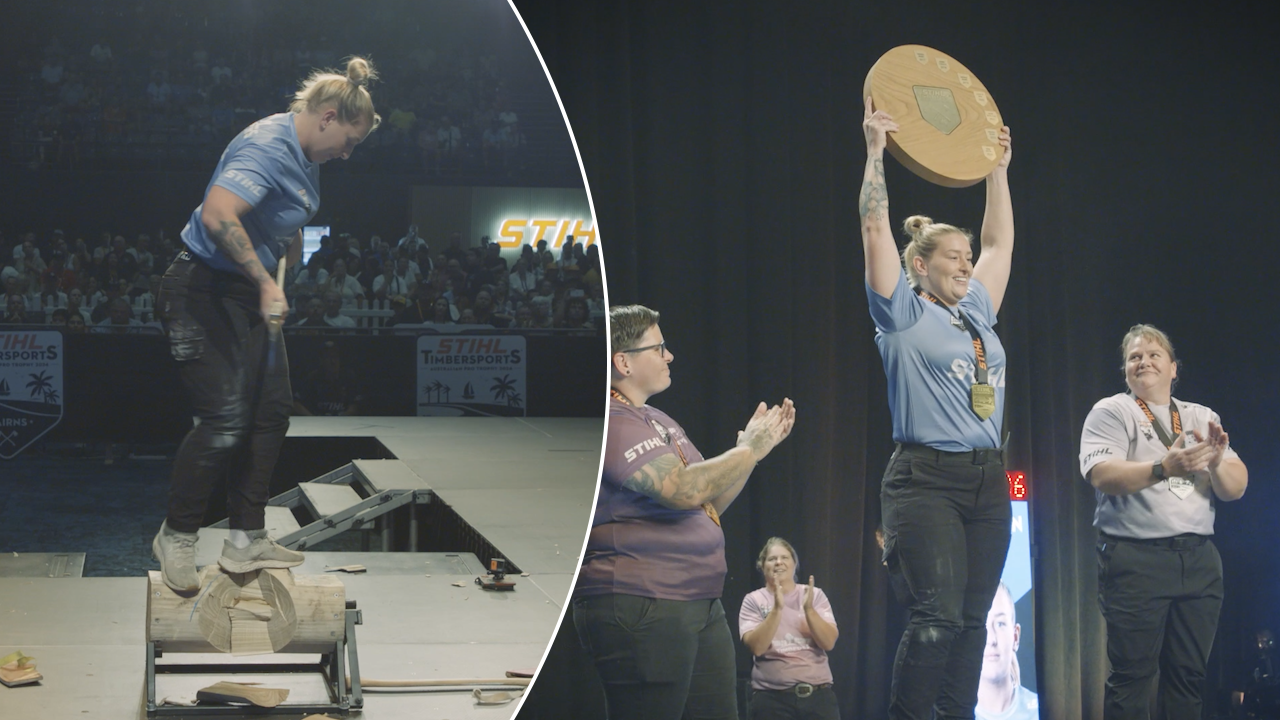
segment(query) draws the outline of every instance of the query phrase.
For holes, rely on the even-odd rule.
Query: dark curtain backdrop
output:
[[[1080,427],[1094,401],[1124,389],[1118,344],[1129,325],[1146,321],[1168,330],[1185,364],[1177,395],[1216,408],[1251,471],[1251,490],[1241,502],[1220,506],[1217,524],[1227,575],[1227,598],[1209,680],[1214,692],[1233,686],[1252,667],[1247,642],[1255,628],[1276,623],[1280,576],[1271,518],[1276,503],[1277,311],[1269,296],[1280,262],[1275,246],[1280,70],[1269,21],[1222,3],[1204,6],[1065,3],[631,2],[624,0],[516,0],[558,88],[582,155],[602,240],[611,303],[643,303],[663,312],[662,329],[674,352],[673,387],[651,401],[680,421],[705,455],[726,450],[758,401],[793,397],[800,413],[794,435],[761,465],[724,520],[730,571],[723,598],[734,632],[741,598],[759,584],[753,559],[768,535],[786,536],[832,600],[842,634],[831,659],[844,718],[884,717],[891,660],[904,620],[878,561],[879,479],[892,448],[884,378],[867,312],[856,200],[865,159],[861,90],[866,71],[886,49],[911,42],[940,48],[963,62],[986,84],[1013,130],[1015,155],[1010,169],[1018,234],[1012,279],[997,328],[1009,355],[1008,417],[1012,465],[1030,476],[1038,613],[1022,630],[1035,635],[1043,718],[1099,718],[1106,666],[1104,631],[1096,603],[1092,489],[1079,477],[1077,455]],[[602,718],[602,698],[567,618],[520,718]],[[927,184],[891,160],[886,161],[892,221],[917,213],[977,230],[982,223],[983,186],[954,191]],[[749,673],[750,656],[739,649],[740,675]]]

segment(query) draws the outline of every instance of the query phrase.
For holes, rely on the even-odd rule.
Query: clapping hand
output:
[[[785,603],[785,598],[782,591],[784,576],[782,568],[775,568],[771,573],[772,587],[776,608],[781,609]]]
[[[1208,437],[1205,443],[1212,451],[1209,457],[1207,468],[1211,471],[1216,470],[1223,460],[1225,451],[1229,445],[1229,437],[1225,430],[1217,423],[1210,420]]]
[[[782,404],[768,408],[764,402],[760,403],[744,429],[738,433],[737,445],[749,447],[756,462],[762,460],[768,453],[788,436],[794,426],[795,418],[795,409],[791,399],[784,399]]]
[[[1216,468],[1222,461],[1222,455],[1227,445],[1226,434],[1218,424],[1211,421],[1207,438],[1194,429],[1187,429],[1176,438],[1163,460],[1166,472],[1169,476],[1185,477],[1195,472]]]

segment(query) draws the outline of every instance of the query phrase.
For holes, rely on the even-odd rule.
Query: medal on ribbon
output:
[[[1167,483],[1170,491],[1181,500],[1185,499],[1195,491],[1195,483],[1191,478],[1175,477],[1169,477]]]
[[[975,352],[975,380],[970,389],[970,407],[981,420],[989,419],[996,410],[996,390],[988,381],[988,368],[985,358],[985,345],[976,327],[957,307],[957,314],[952,314],[950,309],[930,292],[920,292],[922,297],[944,309],[948,314],[952,326],[970,334]]]
[[[980,419],[986,420],[993,414],[996,408],[996,396],[995,389],[992,385],[979,382],[970,386],[970,398],[971,408]]]

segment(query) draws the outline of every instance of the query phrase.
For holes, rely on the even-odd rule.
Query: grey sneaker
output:
[[[199,590],[200,585],[195,562],[195,548],[198,538],[198,534],[178,532],[168,528],[167,519],[155,537],[152,544],[153,556],[160,562],[163,580],[167,586],[178,592],[193,592]]]
[[[250,545],[244,548],[238,548],[228,540],[224,541],[223,551],[218,563],[225,571],[233,573],[244,573],[267,568],[282,569],[296,566],[304,563],[305,557],[302,553],[284,547],[267,536],[266,530],[248,531],[251,540]]]

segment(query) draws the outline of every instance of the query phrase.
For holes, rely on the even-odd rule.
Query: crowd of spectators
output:
[[[525,245],[511,264],[486,236],[473,246],[455,231],[435,254],[414,227],[406,235],[390,243],[373,234],[368,240],[345,234],[321,239],[321,247],[287,273],[285,289],[291,308],[286,327],[289,332],[330,332],[344,328],[367,332],[372,328],[421,326],[447,330],[468,328],[561,329],[603,334],[603,287],[598,246],[585,247],[568,237],[557,253],[540,240],[537,247]],[[71,332],[160,332],[154,306],[164,271],[181,248],[181,240],[162,231],[130,237],[105,231],[96,240],[72,239],[57,228],[42,238],[32,231],[10,239],[0,230],[0,275],[5,291],[5,309],[0,325],[37,324],[59,326]]]
[[[510,262],[486,235],[475,246],[464,241],[460,232],[452,233],[442,250],[434,252],[413,226],[404,236],[391,243],[374,234],[367,241],[348,235],[321,238],[321,247],[287,274],[285,292],[295,310],[291,321],[297,328],[354,327],[358,318],[371,325],[491,326],[497,328],[564,329],[603,333],[603,286],[598,246],[584,246],[568,236],[557,254],[542,239],[537,246],[523,245],[520,254]]]
[[[351,48],[351,41],[334,38],[334,28],[315,27],[314,13],[287,13],[290,3],[261,5],[260,26],[248,30],[231,16],[205,18],[203,23],[155,12],[135,17],[127,12],[101,12],[88,25],[55,28],[59,33],[46,35],[42,50],[21,57],[17,75],[21,84],[10,152],[35,168],[118,165],[132,161],[172,165],[177,162],[214,160],[230,138],[256,119],[284,110],[300,79],[316,67],[335,67],[344,55],[375,44],[385,50],[371,54],[383,78],[372,90],[384,123],[352,157],[348,172],[385,171],[481,179],[518,179],[526,165],[528,139],[514,104],[559,116],[550,92],[523,92],[514,99],[508,85],[528,87],[521,79],[528,69],[509,67],[518,61],[490,51],[496,38],[484,37],[485,43],[456,37],[451,45],[434,47],[423,42],[376,40]],[[397,33],[395,17],[365,23],[384,23]],[[532,138],[533,142],[556,142],[555,138]]]

